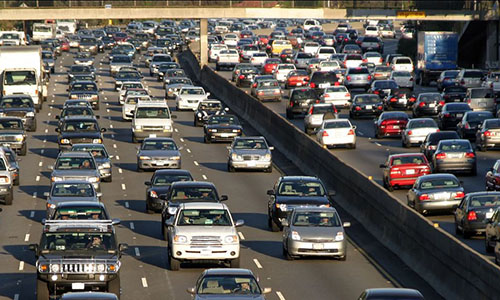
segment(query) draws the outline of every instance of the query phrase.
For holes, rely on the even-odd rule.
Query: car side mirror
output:
[[[50,196],[50,192],[44,192],[43,195],[45,197],[49,197]]]
[[[195,287],[191,287],[193,288],[189,288],[185,291],[188,291],[186,292],[193,295],[197,292],[195,292]]]
[[[151,186],[152,184],[152,182],[150,181],[146,181],[143,183],[147,186]]]
[[[235,227],[240,227],[244,225],[245,224],[244,220],[237,220],[235,223]]]
[[[29,246],[29,250],[36,252],[38,252],[38,245],[36,244],[30,244]]]
[[[275,191],[273,190],[268,190],[267,193],[267,195],[275,195]]]
[[[228,200],[228,196],[226,195],[221,195],[220,200],[221,201],[227,201]]]
[[[386,164],[380,164],[379,167],[382,168],[386,168],[387,167]]]
[[[126,251],[128,248],[129,247],[128,244],[124,243],[120,243],[118,249],[119,247],[119,251],[122,252]]]
[[[60,128],[55,128],[55,132],[60,132]]]
[[[346,228],[350,227],[351,225],[351,223],[349,222],[343,222],[343,227]]]
[[[177,115],[171,115],[171,119],[177,119]]]
[[[336,191],[331,190],[331,191],[328,192],[328,195],[331,197],[336,196]]]
[[[103,194],[100,192],[98,192],[97,195],[97,197],[100,197],[98,198],[102,197]]]
[[[209,92],[207,92],[206,95],[208,97],[212,94]]]
[[[115,219],[112,219],[112,225],[119,225],[121,222],[121,220],[117,218],[113,218]]]
[[[262,294],[267,294],[272,292],[272,288],[268,287],[267,287],[262,290]]]
[[[97,119],[100,119],[100,115],[95,115],[96,120]]]
[[[101,131],[102,132],[106,132],[107,131],[106,128],[101,128],[100,132]]]
[[[356,130],[357,126],[355,125],[353,125],[352,128],[354,130]]]
[[[289,225],[289,223],[287,219],[283,219],[281,222],[282,226],[284,227],[288,227]]]

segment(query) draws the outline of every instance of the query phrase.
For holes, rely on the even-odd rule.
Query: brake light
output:
[[[245,75],[241,75],[240,74],[239,79],[244,79],[245,77]]]
[[[412,135],[412,130],[410,130],[406,133],[409,135]]]
[[[390,100],[390,102],[397,102],[397,99],[394,97],[393,96]]]
[[[446,113],[445,112],[444,117],[450,117],[451,116],[450,113]]]
[[[423,194],[419,196],[419,200],[422,201],[426,201],[430,200],[430,198],[428,194]]]
[[[419,105],[419,107],[423,107],[427,104],[424,102],[420,102]]]
[[[361,109],[361,107],[360,106],[356,106],[355,109],[356,111],[360,111]]]
[[[460,84],[464,85],[465,83],[466,82],[462,79],[460,82]]]
[[[463,198],[465,195],[465,193],[460,191],[460,192],[455,193],[455,198]]]
[[[382,110],[383,108],[382,104],[381,106],[380,104],[377,108],[378,110]]]
[[[470,129],[470,126],[468,122],[465,124],[465,129]]]
[[[351,76],[349,75],[347,75],[346,78],[349,82],[351,80]]]
[[[351,93],[346,93],[345,96],[345,97],[349,97],[349,99],[351,95],[349,94]]]
[[[320,103],[320,100],[318,99],[314,102],[316,103]]]
[[[466,158],[475,158],[475,154],[472,152],[467,152],[465,155]]]
[[[325,98],[329,98],[330,96],[330,95],[326,93],[322,96]]]
[[[312,106],[309,110],[308,114],[313,114],[313,108]]]
[[[368,75],[367,79],[370,80],[372,79],[371,75]]]
[[[436,154],[436,159],[445,159],[446,157],[446,153],[440,153]]]
[[[380,91],[376,90],[372,93],[379,95],[380,93]]]
[[[477,215],[475,211],[469,211],[469,213],[467,215],[467,219],[468,221],[472,221],[477,220]]]
[[[492,135],[490,131],[485,131],[484,134],[484,136],[491,136]]]
[[[254,88],[258,87],[257,86],[257,84],[255,83],[251,86]]]
[[[412,102],[413,102],[417,99],[414,97],[410,97],[409,101],[410,100]]]
[[[294,105],[294,103],[292,101],[289,103],[290,107],[293,107]]]
[[[439,104],[441,106],[443,106],[445,103],[445,101],[440,101]]]
[[[354,129],[350,129],[348,133],[348,135],[354,135]]]
[[[334,86],[339,86],[340,84],[338,81],[334,83]]]
[[[317,85],[313,82],[314,83],[310,83],[310,87],[313,88],[317,87],[315,86]]]
[[[363,64],[364,63],[367,63],[368,62],[367,59],[362,59]]]
[[[325,137],[329,136],[327,131],[323,131],[322,136]]]

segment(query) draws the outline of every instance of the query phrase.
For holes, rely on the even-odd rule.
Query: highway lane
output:
[[[227,151],[226,144],[203,145],[202,140],[202,129],[192,127],[192,112],[174,112],[177,116],[174,137],[179,145],[183,146],[183,168],[190,170],[197,180],[208,180],[214,182],[221,194],[227,194],[230,199],[227,203],[236,217],[244,219],[247,225],[240,230],[244,238],[241,265],[254,271],[260,276],[262,286],[270,286],[275,290],[267,299],[281,299],[276,292],[280,292],[285,299],[299,299],[309,297],[311,289],[318,295],[326,295],[339,299],[353,299],[368,287],[393,286],[391,282],[350,243],[348,251],[349,257],[346,262],[323,260],[306,260],[287,262],[281,255],[281,234],[267,231],[266,224],[267,191],[281,174],[276,169],[270,174],[255,172],[240,172],[229,175],[226,171]],[[117,230],[119,241],[130,244],[129,250],[122,260],[121,282],[123,299],[155,299],[159,298],[186,299],[190,296],[184,290],[192,286],[198,276],[207,265],[190,266],[178,272],[168,271],[165,243],[161,240],[159,216],[146,214],[144,209],[145,187],[142,183],[153,174],[135,172],[135,145],[131,144],[130,122],[121,122],[121,108],[117,102],[117,93],[112,90],[113,80],[109,77],[107,62],[100,53],[96,60],[100,88],[104,89],[101,98],[100,125],[108,130],[105,134],[105,145],[113,156],[113,183],[102,183],[103,200],[112,216],[122,219],[122,223]],[[21,185],[16,191],[13,207],[5,207],[0,216],[0,227],[8,229],[0,232],[3,250],[0,259],[2,267],[1,277],[6,284],[0,286],[0,297],[8,299],[34,299],[35,279],[34,254],[27,249],[28,243],[38,243],[42,227],[40,223],[45,213],[45,203],[43,192],[48,190],[50,172],[46,167],[53,164],[57,155],[57,142],[54,130],[56,123],[54,117],[58,113],[66,97],[66,67],[72,64],[72,57],[66,53],[58,60],[57,73],[51,79],[49,100],[38,115],[38,131],[29,135],[29,154],[21,160]],[[154,95],[160,97],[165,93],[156,81],[146,75],[145,81]],[[143,68],[144,75],[149,73]]]
[[[361,119],[351,120],[353,124],[357,126],[357,149],[353,150],[339,148],[330,150],[334,153],[341,159],[366,174],[373,177],[373,179],[382,186],[382,171],[379,167],[380,163],[384,163],[389,154],[400,153],[419,152],[419,147],[413,147],[409,149],[402,147],[400,138],[389,138],[375,139],[373,120],[372,118]],[[485,189],[484,180],[484,175],[493,165],[498,158],[498,152],[489,150],[488,152],[477,152],[478,161],[477,170],[477,176],[469,176],[461,174],[457,174],[460,180],[463,181],[466,192],[482,191]],[[428,215],[429,219],[489,259],[493,261],[493,256],[484,251],[484,236],[475,236],[469,239],[464,239],[459,235],[455,235],[454,218],[452,214],[448,215]],[[265,105],[277,113],[285,117],[287,98],[288,92],[287,90],[281,102],[265,102]],[[384,39],[384,56],[392,53],[396,53],[397,49],[397,39]],[[415,93],[437,91],[436,86],[424,87],[416,84],[415,89]],[[407,190],[397,190],[393,193],[401,202],[406,203],[406,198]],[[302,130],[304,131],[303,118],[297,117],[289,121]],[[217,73],[229,80],[231,79],[231,71],[224,70]],[[342,118],[348,118],[348,110],[342,109],[339,115]],[[363,90],[356,89],[350,94],[355,95],[363,92]],[[250,92],[250,88],[241,88],[244,90]],[[215,64],[209,64],[214,70]],[[313,134],[311,138],[316,139]],[[407,113],[411,116],[411,112]]]

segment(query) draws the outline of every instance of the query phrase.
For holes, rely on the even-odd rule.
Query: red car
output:
[[[118,32],[113,34],[113,38],[115,42],[125,42],[128,38],[128,37],[127,33],[122,32]]]
[[[375,121],[375,137],[378,139],[382,138],[386,136],[400,136],[406,127],[407,123],[408,123],[409,119],[408,115],[404,112],[400,111],[395,111],[393,112],[383,112]]]
[[[285,89],[287,89],[291,87],[298,87],[307,86],[309,82],[310,78],[306,70],[298,69],[299,70],[294,70],[289,72],[285,83]]]
[[[61,42],[61,51],[66,51],[64,52],[70,51],[69,41],[67,39],[63,39]]]
[[[269,40],[269,36],[267,35],[258,35],[258,43],[261,48],[266,46],[267,45]]]
[[[281,60],[277,58],[268,58],[270,59],[266,59],[263,66],[262,71],[263,74],[273,74],[274,70],[278,67],[276,66],[281,63]]]
[[[430,166],[425,156],[421,153],[405,153],[403,154],[395,154],[389,156],[385,164],[381,164],[380,167],[383,168],[383,184],[388,190],[392,192],[394,188],[409,187],[413,186],[417,178],[421,176],[431,174]]]

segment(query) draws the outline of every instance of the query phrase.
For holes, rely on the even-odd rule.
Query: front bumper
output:
[[[433,201],[421,201],[416,203],[415,205],[417,209],[428,211],[451,211],[455,208],[454,207],[459,205],[461,201],[461,199],[457,199],[459,200],[455,200]]]
[[[214,141],[229,142],[233,141],[235,137],[240,136],[241,136],[241,132],[239,133],[211,133],[207,135],[207,137],[210,141]]]
[[[272,161],[259,161],[255,160],[241,161],[236,161],[230,160],[229,162],[230,166],[236,169],[267,169],[271,167],[272,165]]]
[[[192,100],[184,100],[182,101],[178,101],[177,106],[180,109],[187,109],[195,111],[197,109],[199,102],[200,101]],[[194,102],[189,102],[192,101]]]
[[[240,244],[216,245],[196,245],[182,244],[172,243],[172,255],[175,259],[182,260],[208,261],[213,260],[230,260],[238,258],[240,253]]]
[[[53,292],[56,288],[58,292],[63,291],[93,291],[97,290],[102,291],[108,291],[108,282],[109,282],[118,278],[120,274],[60,274],[62,273],[54,274],[41,274],[39,273],[37,277],[40,280],[47,283],[49,290]],[[57,276],[54,281],[52,276]],[[103,276],[101,279],[101,275]]]
[[[139,168],[144,169],[159,169],[172,168],[177,169],[181,167],[181,160],[174,160],[164,159],[160,160],[146,159],[142,160],[140,159],[139,158],[138,163]]]
[[[345,240],[341,241],[325,242],[307,242],[301,241],[289,240],[287,246],[288,253],[294,256],[327,256],[342,257],[346,255],[346,244]]]
[[[323,145],[333,146],[336,145],[346,145],[355,144],[356,142],[356,140],[354,136],[348,136],[346,137],[321,137],[320,142]]]
[[[162,137],[172,137],[172,130],[165,130],[161,131],[151,130],[143,130],[139,131],[135,130],[134,132],[133,130],[133,136],[138,140],[142,140],[146,138],[151,136]]]

